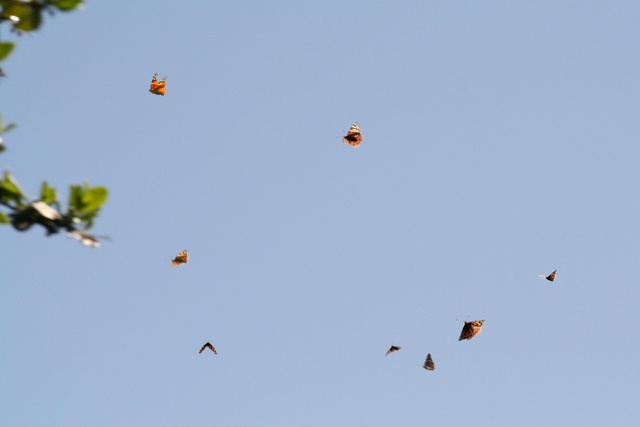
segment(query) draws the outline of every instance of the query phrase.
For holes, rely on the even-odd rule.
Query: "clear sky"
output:
[[[20,233],[7,226],[1,228],[0,323],[0,426],[383,426],[623,426],[639,420],[640,346],[633,334],[640,323],[639,200],[640,3],[584,1],[334,1],[134,2],[92,1],[81,11],[47,17],[41,31],[16,38],[4,28],[1,37],[18,41],[18,47],[2,66],[7,76],[0,81],[0,109],[6,122],[16,121],[20,127],[4,136],[7,151],[0,156],[0,170],[10,169],[28,195],[35,197],[44,178],[66,198],[69,183],[108,186],[111,194],[92,232],[112,238],[96,250],[60,235],[46,238],[42,228]],[[464,320],[486,319],[482,333],[470,341],[457,342]],[[365,140],[358,149],[343,145],[341,137],[357,120]],[[148,93],[151,76],[168,76],[165,98]],[[187,247],[190,263],[172,270],[169,260]],[[427,352],[433,355],[436,371],[421,369]],[[537,276],[559,270],[553,284]],[[208,340],[219,353],[197,351]],[[384,357],[391,343],[404,349]]]

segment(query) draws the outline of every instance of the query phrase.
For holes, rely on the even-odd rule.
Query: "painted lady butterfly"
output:
[[[201,348],[199,351],[199,354],[203,352],[206,348],[210,348],[209,349],[214,352],[213,353],[217,355],[217,350],[216,352],[215,346],[214,348],[210,342],[206,342]]]
[[[188,252],[187,248],[181,252],[173,259],[171,263],[171,267],[175,267],[184,264],[186,264],[189,259]]]
[[[553,282],[555,280],[556,272],[558,270],[554,270],[552,273],[547,276],[541,275],[538,277],[544,278],[549,281]]]
[[[362,134],[360,133],[360,129],[358,123],[354,123],[349,130],[346,136],[343,137],[344,144],[350,145],[354,147],[358,147],[363,140]]]
[[[158,82],[156,78],[157,74],[159,73],[155,73],[152,79],[152,80],[149,91],[154,94],[164,96],[166,91],[165,83],[166,81],[166,76],[160,81]]]
[[[435,365],[431,356],[430,353],[427,356],[423,366],[424,369],[432,371],[435,370]]]
[[[478,321],[465,322],[465,326],[464,324],[459,340],[469,340],[473,338],[477,335],[482,332],[482,326],[485,320],[476,320]]]
[[[386,355],[387,355],[393,352],[398,351],[402,349],[402,347],[398,346],[392,345],[388,351],[387,351]]]

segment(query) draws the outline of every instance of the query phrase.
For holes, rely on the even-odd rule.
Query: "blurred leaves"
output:
[[[41,187],[41,191],[40,200],[50,205],[54,203],[57,203],[56,190],[55,188],[51,187],[49,187],[48,183],[44,180]]]
[[[24,207],[25,203],[29,201],[19,187],[17,183],[11,174],[7,171],[5,171],[2,181],[0,181],[0,204],[8,204],[14,206],[18,208]]]
[[[98,247],[100,244],[97,238],[86,231],[92,227],[94,219],[98,216],[100,209],[107,199],[109,191],[104,187],[90,187],[87,182],[82,185],[71,185],[67,212],[62,214],[59,210],[60,203],[57,198],[57,190],[46,182],[41,183],[40,200],[30,201],[18,185],[14,177],[6,170],[0,183],[0,205],[8,209],[10,214],[0,213],[0,223],[5,224],[10,223],[16,230],[25,231],[37,224],[45,228],[47,235],[55,234],[61,231],[66,231],[68,236],[76,238],[82,243],[88,246]]]
[[[0,224],[11,224],[16,230],[25,231],[37,224],[45,228],[47,236],[64,230],[68,236],[78,239],[84,245],[98,247],[100,244],[97,238],[86,231],[91,228],[108,196],[108,190],[104,187],[90,187],[86,182],[82,185],[71,185],[66,213],[61,212],[57,190],[44,181],[41,186],[39,200],[31,201],[20,188],[16,179],[6,170],[0,181],[0,209],[4,208],[7,212],[0,211]],[[0,0],[0,24],[6,23],[17,33],[34,31],[40,28],[44,11],[53,16],[57,11],[66,12],[74,10],[83,5],[83,0]],[[0,42],[0,62],[7,58],[16,46],[14,42]],[[0,115],[0,152],[5,150],[1,135],[16,127],[15,123],[10,123],[5,128]]]
[[[13,129],[17,126],[15,123],[9,123],[5,128],[2,121],[2,117],[0,114],[0,153],[2,153],[5,149],[4,145],[3,144],[2,134],[7,132]]]
[[[53,0],[48,3],[50,3],[57,8],[62,11],[70,11],[77,8],[81,6],[83,2],[83,0],[59,0],[55,1]]]
[[[0,61],[4,60],[11,52],[15,46],[15,43],[11,42],[0,42]]]
[[[86,183],[82,186],[71,185],[69,201],[68,212],[74,216],[74,221],[78,220],[85,223],[88,230],[93,224],[93,220],[98,214],[100,208],[107,198],[108,194],[107,188],[103,187],[98,187],[90,188]]]
[[[21,31],[32,31],[38,28],[41,22],[41,17],[42,7],[39,3],[26,4],[22,2],[7,0],[0,2],[2,6],[2,11],[0,17],[10,21],[15,29]]]
[[[0,135],[2,135],[2,134],[10,131],[16,127],[18,126],[14,123],[9,123],[5,128],[3,124],[2,116],[0,114]]]
[[[18,32],[28,32],[37,30],[42,25],[42,16],[44,11],[53,16],[56,11],[67,12],[78,8],[83,5],[83,0],[34,0],[30,1],[20,0],[0,0],[0,20],[6,20],[12,25],[14,30]]]

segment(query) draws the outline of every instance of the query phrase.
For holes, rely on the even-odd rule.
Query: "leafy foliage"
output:
[[[4,60],[7,56],[8,57],[11,52],[15,46],[15,43],[11,42],[0,42],[0,61]]]
[[[47,236],[66,230],[67,235],[75,238],[85,245],[97,247],[99,243],[98,239],[87,232],[92,226],[108,196],[108,190],[104,187],[90,187],[86,182],[82,185],[71,185],[66,212],[62,212],[57,190],[44,181],[41,186],[39,200],[31,201],[22,190],[11,173],[5,171],[0,181],[0,208],[4,207],[7,212],[0,211],[0,224],[11,224],[17,231],[26,231],[36,224],[45,228]],[[78,8],[83,5],[83,0],[0,0],[0,24],[8,24],[14,32],[18,33],[35,31],[41,27],[43,12],[53,15],[57,12],[67,12]],[[15,48],[15,42],[0,42],[0,62],[7,58]],[[15,123],[10,123],[5,128],[0,115],[0,153],[5,150],[1,136],[15,127]],[[0,71],[0,76],[5,75]]]
[[[2,134],[7,132],[11,130],[17,126],[15,123],[11,123],[6,126],[6,128],[3,124],[2,117],[0,114],[0,153],[2,153],[5,149],[4,144],[3,146]]]
[[[60,204],[57,197],[57,190],[49,185],[46,181],[42,183],[39,200],[33,201],[29,200],[10,173],[6,170],[0,182],[0,205],[6,207],[11,212],[7,215],[0,211],[0,223],[10,223],[16,230],[25,231],[37,224],[45,228],[47,235],[55,234],[63,230],[71,237],[77,238],[84,244],[91,246],[100,246],[97,238],[85,231],[92,227],[94,219],[97,217],[102,206],[107,201],[108,191],[106,187],[90,187],[86,182],[82,185],[71,185],[68,205],[66,213],[60,213]]]
[[[0,0],[0,21],[4,20],[8,21],[12,24],[15,31],[22,32],[28,32],[36,30],[41,26],[43,11],[53,15],[57,11],[67,12],[78,8],[83,4],[83,0],[35,0],[27,2],[18,0]]]

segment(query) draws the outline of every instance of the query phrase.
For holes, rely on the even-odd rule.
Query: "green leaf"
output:
[[[83,5],[83,0],[58,0],[56,1],[51,1],[50,3],[57,8],[62,11],[70,11],[75,9]]]
[[[48,183],[44,180],[41,187],[40,200],[45,203],[50,205],[57,202],[57,198],[56,189],[53,187],[49,187]]]
[[[100,209],[100,208],[107,199],[108,195],[108,191],[106,187],[94,187],[86,190],[82,197],[82,200],[84,207],[83,211],[86,212],[96,211]]]
[[[41,11],[42,5],[35,3],[26,4],[22,3],[11,2],[10,4],[3,3],[3,8],[0,14],[0,16],[11,21],[16,29],[23,31],[32,31],[37,29],[41,23]]]
[[[28,199],[21,190],[15,180],[8,171],[5,171],[4,177],[2,181],[0,181],[0,202],[9,202],[13,201],[19,206],[23,206],[25,205],[24,201],[28,202]]]
[[[90,188],[86,182],[83,186],[73,185],[70,186],[70,191],[68,212],[65,216],[70,223],[77,223],[82,222],[85,229],[91,228],[93,224],[93,220],[98,216],[99,209],[106,200],[108,195],[108,190],[104,187],[98,187]]]
[[[69,211],[74,211],[81,212],[83,209],[82,198],[84,191],[83,187],[78,185],[70,185],[70,190],[68,204]]]
[[[5,58],[9,56],[9,55],[14,48],[15,47],[15,43],[11,42],[0,42],[0,61],[4,60]]]
[[[106,187],[98,187],[90,188],[86,182],[83,186],[75,185],[70,185],[69,208],[77,213],[90,213],[99,210],[102,205],[106,200],[108,196],[108,191]]]
[[[11,123],[10,123],[3,129],[2,133],[6,133],[17,127],[17,124],[13,122]]]
[[[8,216],[6,215],[2,212],[0,212],[0,224],[8,224],[10,222]]]
[[[3,125],[2,117],[0,114],[0,135],[11,130],[16,127],[16,123],[11,123],[5,128]],[[0,138],[0,153],[2,153],[6,149],[4,145],[3,146],[3,141],[1,137]]]

